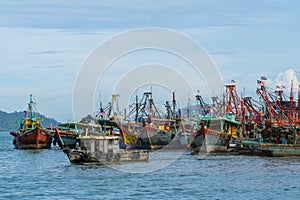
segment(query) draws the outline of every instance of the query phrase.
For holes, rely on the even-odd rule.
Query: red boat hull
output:
[[[51,148],[52,138],[51,134],[47,131],[39,127],[35,127],[37,128],[30,130],[23,133],[15,132],[13,132],[9,133],[15,137],[13,141],[15,148],[22,149],[49,149]]]

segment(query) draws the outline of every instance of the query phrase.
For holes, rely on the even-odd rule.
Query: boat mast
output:
[[[210,113],[210,106],[209,108],[208,104],[205,103],[202,97],[202,96],[197,94],[195,97],[196,97],[197,106],[199,110],[199,115],[200,115],[204,116]]]
[[[167,119],[171,119],[171,110],[170,106],[169,101],[166,101],[165,108],[166,106],[167,117],[166,115]]]
[[[240,104],[241,102],[241,117],[242,131],[242,135],[245,136],[246,136],[246,123],[245,125],[246,121],[246,115],[245,102],[245,98],[242,97]]]
[[[28,105],[30,114],[30,118],[33,119],[35,118],[33,107],[33,98],[31,93],[30,95],[30,101]]]
[[[150,95],[149,101],[149,105],[150,117],[150,122],[152,122],[153,116],[154,118],[153,107],[153,102],[152,95],[152,91],[151,91],[149,95]],[[152,90],[152,86],[151,89]]]
[[[239,120],[241,120],[241,102],[240,98],[237,93],[236,90],[235,80],[231,80],[231,83],[225,85],[226,90],[225,93],[225,114],[234,114],[235,118]]]
[[[293,80],[291,80],[291,84],[290,95],[290,109],[289,114],[290,120],[291,118],[294,122],[293,117]]]
[[[298,123],[299,123],[300,115],[300,84],[298,87],[298,111],[297,115],[298,119]]]
[[[136,111],[135,122],[139,121],[138,120],[138,116],[139,106],[138,99],[138,95],[136,95],[136,108],[135,106]]]
[[[190,98],[188,95],[188,99],[187,110],[187,118],[190,118]]]
[[[173,117],[175,120],[176,116],[176,105],[175,92],[171,93],[174,95],[172,95],[173,97],[172,101],[173,105]]]
[[[213,109],[212,115],[215,116],[221,116],[222,110],[222,106],[220,102],[219,103],[218,98],[217,96],[213,96],[212,98],[211,96],[212,102],[212,109],[213,107],[212,111]]]
[[[113,107],[115,103],[117,100],[117,98],[120,96],[117,94],[113,94],[112,97],[112,99],[110,103],[109,103],[108,118],[112,117],[111,116],[112,110],[113,112]],[[117,112],[119,112],[118,103],[117,101]],[[113,113],[113,117],[115,117],[114,114],[116,113]]]

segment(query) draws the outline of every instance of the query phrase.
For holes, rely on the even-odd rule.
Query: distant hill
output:
[[[9,113],[1,111],[0,112],[0,131],[11,131],[16,130],[16,121],[17,121],[24,117],[24,112],[17,112]],[[54,119],[48,118],[42,114],[36,113],[37,117],[41,117],[44,119],[42,123],[43,126],[45,127],[51,125],[55,126],[60,122],[58,122]]]

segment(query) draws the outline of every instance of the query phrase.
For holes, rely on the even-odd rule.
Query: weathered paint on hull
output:
[[[200,147],[196,147],[198,148],[193,149],[194,153],[200,153],[198,152],[205,153],[224,153],[222,152],[227,153],[228,151],[228,150],[227,146],[221,145],[203,145]]]
[[[260,149],[260,144],[262,144],[258,142],[253,140],[246,140],[242,142],[238,146],[231,148],[230,149],[231,152],[236,152],[240,155],[244,155],[259,156],[268,156],[266,155],[270,152],[265,151],[265,152]]]
[[[108,164],[122,162],[146,161],[148,161],[149,157],[149,152],[145,150],[120,151],[119,153],[112,153],[94,152],[96,153],[87,152],[80,150],[71,150],[70,149],[68,153],[66,149],[65,152],[67,155],[71,163],[93,163],[105,165]]]
[[[123,133],[124,141],[127,141],[125,145],[126,145],[126,149],[159,149],[163,148],[170,149],[186,149],[190,147],[190,133],[183,132],[178,134],[173,134],[169,131],[165,130],[161,130],[150,126],[143,126],[140,124],[130,124],[133,126],[128,130],[130,125],[126,124],[121,126],[123,129]]]
[[[296,156],[300,156],[300,144],[263,144],[263,142],[260,146],[260,150],[261,150],[267,154],[267,156],[281,157]]]
[[[143,127],[140,132],[139,135],[139,139],[142,147],[148,149],[158,149],[162,148],[167,145],[172,141],[172,136],[170,132],[159,130],[152,127]]]
[[[182,133],[178,133],[168,144],[164,145],[151,145],[151,149],[162,149],[160,148],[169,149],[190,149],[190,134],[185,132],[180,132]]]
[[[213,130],[208,129],[208,131],[205,135],[205,140],[202,134],[195,137],[194,141],[192,143],[192,147],[195,153],[206,151],[206,153],[229,152],[228,151],[227,145],[228,147],[228,142],[226,138],[221,136],[221,133],[218,132]]]
[[[51,148],[52,138],[51,134],[47,131],[39,127],[33,129],[21,134],[22,133],[18,133],[18,134],[14,139],[14,144],[15,148],[22,149],[49,149]]]
[[[77,136],[74,134],[68,134],[60,133],[60,138],[62,139],[62,143],[61,141],[57,135],[56,133],[54,136],[54,138],[56,142],[62,150],[65,147],[69,147],[70,149],[74,149],[76,146],[77,141],[78,143]]]

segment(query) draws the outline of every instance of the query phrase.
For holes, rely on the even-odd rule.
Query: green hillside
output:
[[[11,131],[16,130],[16,121],[20,120],[23,116],[24,118],[24,112],[17,112],[9,113],[1,111],[0,112],[0,131]],[[54,119],[48,118],[45,116],[41,114],[37,113],[37,117],[41,117],[44,119],[42,123],[43,126],[45,127],[51,125],[57,126],[56,125],[59,123]]]

